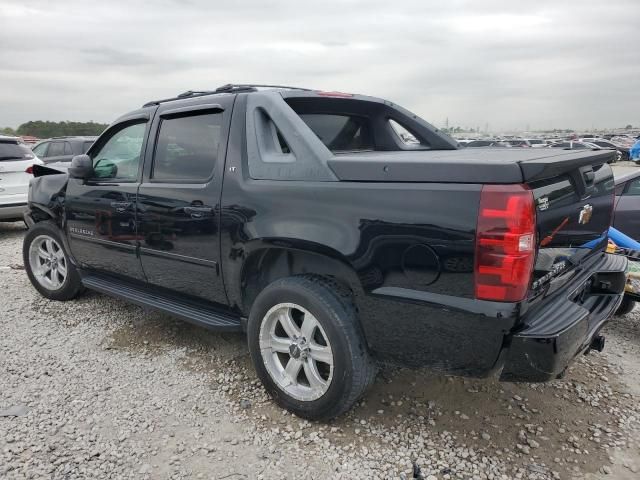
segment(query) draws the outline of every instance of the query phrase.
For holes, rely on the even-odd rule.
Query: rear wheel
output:
[[[342,293],[339,285],[326,278],[306,275],[285,278],[270,284],[257,297],[252,307],[248,324],[248,340],[250,353],[259,378],[278,404],[299,416],[315,420],[327,420],[343,413],[353,406],[375,378],[375,366],[369,357],[350,296]]]
[[[23,244],[23,257],[25,269],[32,284],[43,296],[55,300],[68,300],[76,297],[82,291],[82,284],[78,273],[65,251],[57,226],[51,222],[45,221],[36,224],[26,233]]]
[[[629,313],[634,309],[635,305],[635,301],[625,296],[622,301],[615,314],[619,316],[621,316],[625,315]]]

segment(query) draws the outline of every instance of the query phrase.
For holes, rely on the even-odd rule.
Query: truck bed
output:
[[[382,151],[336,154],[328,163],[333,172],[341,181],[425,182],[510,184],[524,182],[554,176],[557,168],[567,169],[569,163],[571,169],[595,163],[603,163],[610,159],[613,153],[608,151],[537,149],[497,148],[489,149]]]

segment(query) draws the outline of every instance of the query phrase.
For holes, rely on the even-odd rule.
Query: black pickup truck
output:
[[[610,152],[515,149],[458,149],[456,142],[412,113],[388,101],[367,96],[284,87],[228,85],[213,91],[192,92],[150,103],[116,120],[97,140],[86,155],[76,156],[66,174],[35,166],[26,221],[30,228],[24,240],[24,260],[30,280],[41,294],[53,300],[70,300],[89,287],[215,330],[245,332],[257,375],[279,404],[306,418],[328,419],[348,410],[373,381],[380,362],[436,369],[449,374],[498,377],[508,381],[543,381],[560,377],[575,356],[605,344],[599,330],[621,302],[625,281],[626,258],[605,253],[614,197]]]

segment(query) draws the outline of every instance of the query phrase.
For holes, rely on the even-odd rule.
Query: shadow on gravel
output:
[[[623,316],[615,316],[610,319],[605,328],[605,333],[611,333],[623,338],[636,346],[640,348],[640,307],[636,307],[632,312]]]
[[[457,443],[479,451],[528,464],[542,465],[557,470],[595,472],[608,461],[608,453],[600,446],[624,439],[612,432],[619,432],[618,423],[630,400],[623,395],[626,389],[601,355],[595,353],[578,359],[565,379],[545,384],[524,384],[500,383],[493,379],[470,379],[447,377],[427,371],[387,368],[382,369],[375,384],[360,404],[347,414],[331,422],[336,434],[326,436],[335,444],[342,445],[363,441],[372,448],[382,445],[384,432],[401,429],[441,436],[454,435]],[[296,418],[286,414],[272,402],[256,379],[247,350],[244,335],[214,333],[154,312],[145,312],[114,331],[106,341],[110,348],[140,353],[151,356],[178,349],[184,350],[180,367],[205,375],[212,389],[223,391],[236,411],[257,423],[272,428],[287,423],[298,424]]]
[[[24,223],[20,221],[21,222],[0,222],[0,240],[10,239],[23,236],[26,233],[27,229]]]

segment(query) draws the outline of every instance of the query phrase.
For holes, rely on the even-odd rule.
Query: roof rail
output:
[[[260,88],[269,88],[284,89],[308,91],[313,91],[312,89],[297,87],[278,85],[254,84],[227,84],[213,90],[207,91],[198,91],[190,90],[180,94],[175,97],[151,101],[143,105],[143,108],[150,106],[157,105],[161,103],[183,99],[223,93],[253,92],[258,90]]]

